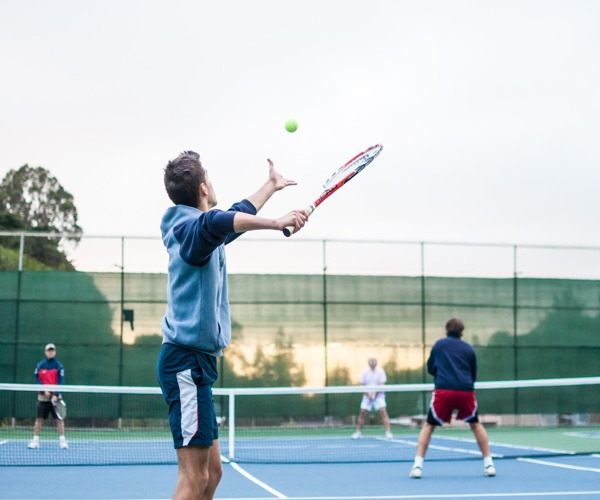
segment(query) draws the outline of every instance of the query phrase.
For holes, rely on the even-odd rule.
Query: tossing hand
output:
[[[269,181],[272,183],[275,190],[278,191],[288,186],[297,185],[297,182],[285,178],[274,169],[274,165],[271,159],[267,159],[269,166]]]

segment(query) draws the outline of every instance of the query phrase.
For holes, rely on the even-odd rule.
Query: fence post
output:
[[[25,233],[21,231],[20,236],[19,261],[18,265],[17,286],[15,314],[15,325],[14,348],[14,353],[13,360],[14,358],[13,380],[16,384],[18,375],[18,348],[20,332],[20,310],[22,290],[22,279],[24,255],[24,243]]]
[[[125,287],[124,283],[125,277],[124,255],[125,237],[121,237],[121,263],[120,267],[121,271],[120,290],[120,325],[119,348],[119,359],[118,376],[119,386],[123,386],[123,351],[124,347],[123,342],[124,329],[123,325],[124,321],[124,299]],[[118,414],[118,427],[121,428],[122,424],[123,410],[122,395],[119,395]]]
[[[229,454],[228,458],[233,461],[235,457],[235,395],[232,391],[229,394],[229,412],[228,416],[229,422],[229,434],[228,438],[229,446]]]
[[[327,311],[328,307],[327,300],[327,268],[326,245],[326,240],[323,240],[322,245],[323,271],[322,278],[323,276],[323,330],[324,352],[324,363],[325,375],[324,380],[326,388],[329,384],[328,371],[328,320]],[[324,417],[329,417],[329,401],[328,394],[326,394],[324,399],[325,411]]]

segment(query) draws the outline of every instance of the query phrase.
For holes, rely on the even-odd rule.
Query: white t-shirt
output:
[[[376,366],[374,370],[369,368],[363,372],[360,378],[360,383],[364,385],[383,385],[387,380],[386,374],[382,368]]]
[[[383,369],[376,366],[374,370],[369,368],[364,371],[360,378],[360,384],[371,386],[376,385],[383,385],[388,380]],[[374,398],[364,394],[361,403],[361,409],[364,409],[368,411],[379,410],[386,405],[384,392],[377,392]]]

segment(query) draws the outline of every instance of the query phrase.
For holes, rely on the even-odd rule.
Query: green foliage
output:
[[[337,366],[329,372],[328,377],[328,383],[332,386],[336,386],[351,385],[351,378],[350,373],[348,367]]]
[[[17,170],[10,170],[0,184],[0,230],[12,231],[17,230],[56,233],[82,233],[77,223],[78,216],[73,197],[44,167],[31,167],[26,164]],[[60,238],[30,237],[27,241],[25,253],[40,262],[54,269],[67,270],[74,269],[64,253],[64,248],[78,243],[79,237]],[[2,246],[12,249],[18,249],[20,244],[19,237],[8,237],[0,242]]]
[[[19,254],[18,250],[11,249],[0,246],[0,271],[18,270]],[[24,270],[39,271],[46,271],[51,268],[35,259],[25,255],[23,261],[23,266]]]
[[[274,344],[274,351],[273,355],[267,355],[262,347],[257,348],[252,362],[248,361],[237,347],[244,340],[241,331],[234,332],[232,343],[227,350],[223,362],[223,374],[221,383],[225,383],[227,387],[291,387],[304,385],[306,379],[304,369],[295,362],[293,344],[290,338],[286,338],[284,331],[280,329],[275,335]],[[234,360],[237,360],[238,372],[233,368]]]
[[[27,228],[53,232],[80,233],[81,229],[77,224],[77,212],[72,195],[43,167],[31,167],[26,164],[17,170],[12,170],[7,173],[0,185],[0,206],[6,211],[25,223]]]

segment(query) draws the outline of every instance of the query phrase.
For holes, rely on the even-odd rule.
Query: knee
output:
[[[209,475],[210,473],[210,482],[214,484],[218,484],[220,482],[223,475],[223,470],[221,462],[219,460],[219,462],[212,464],[211,463]]]
[[[201,469],[194,471],[193,476],[189,478],[189,483],[194,491],[196,492],[198,499],[206,489],[209,483],[210,477],[209,471],[205,469]]]

